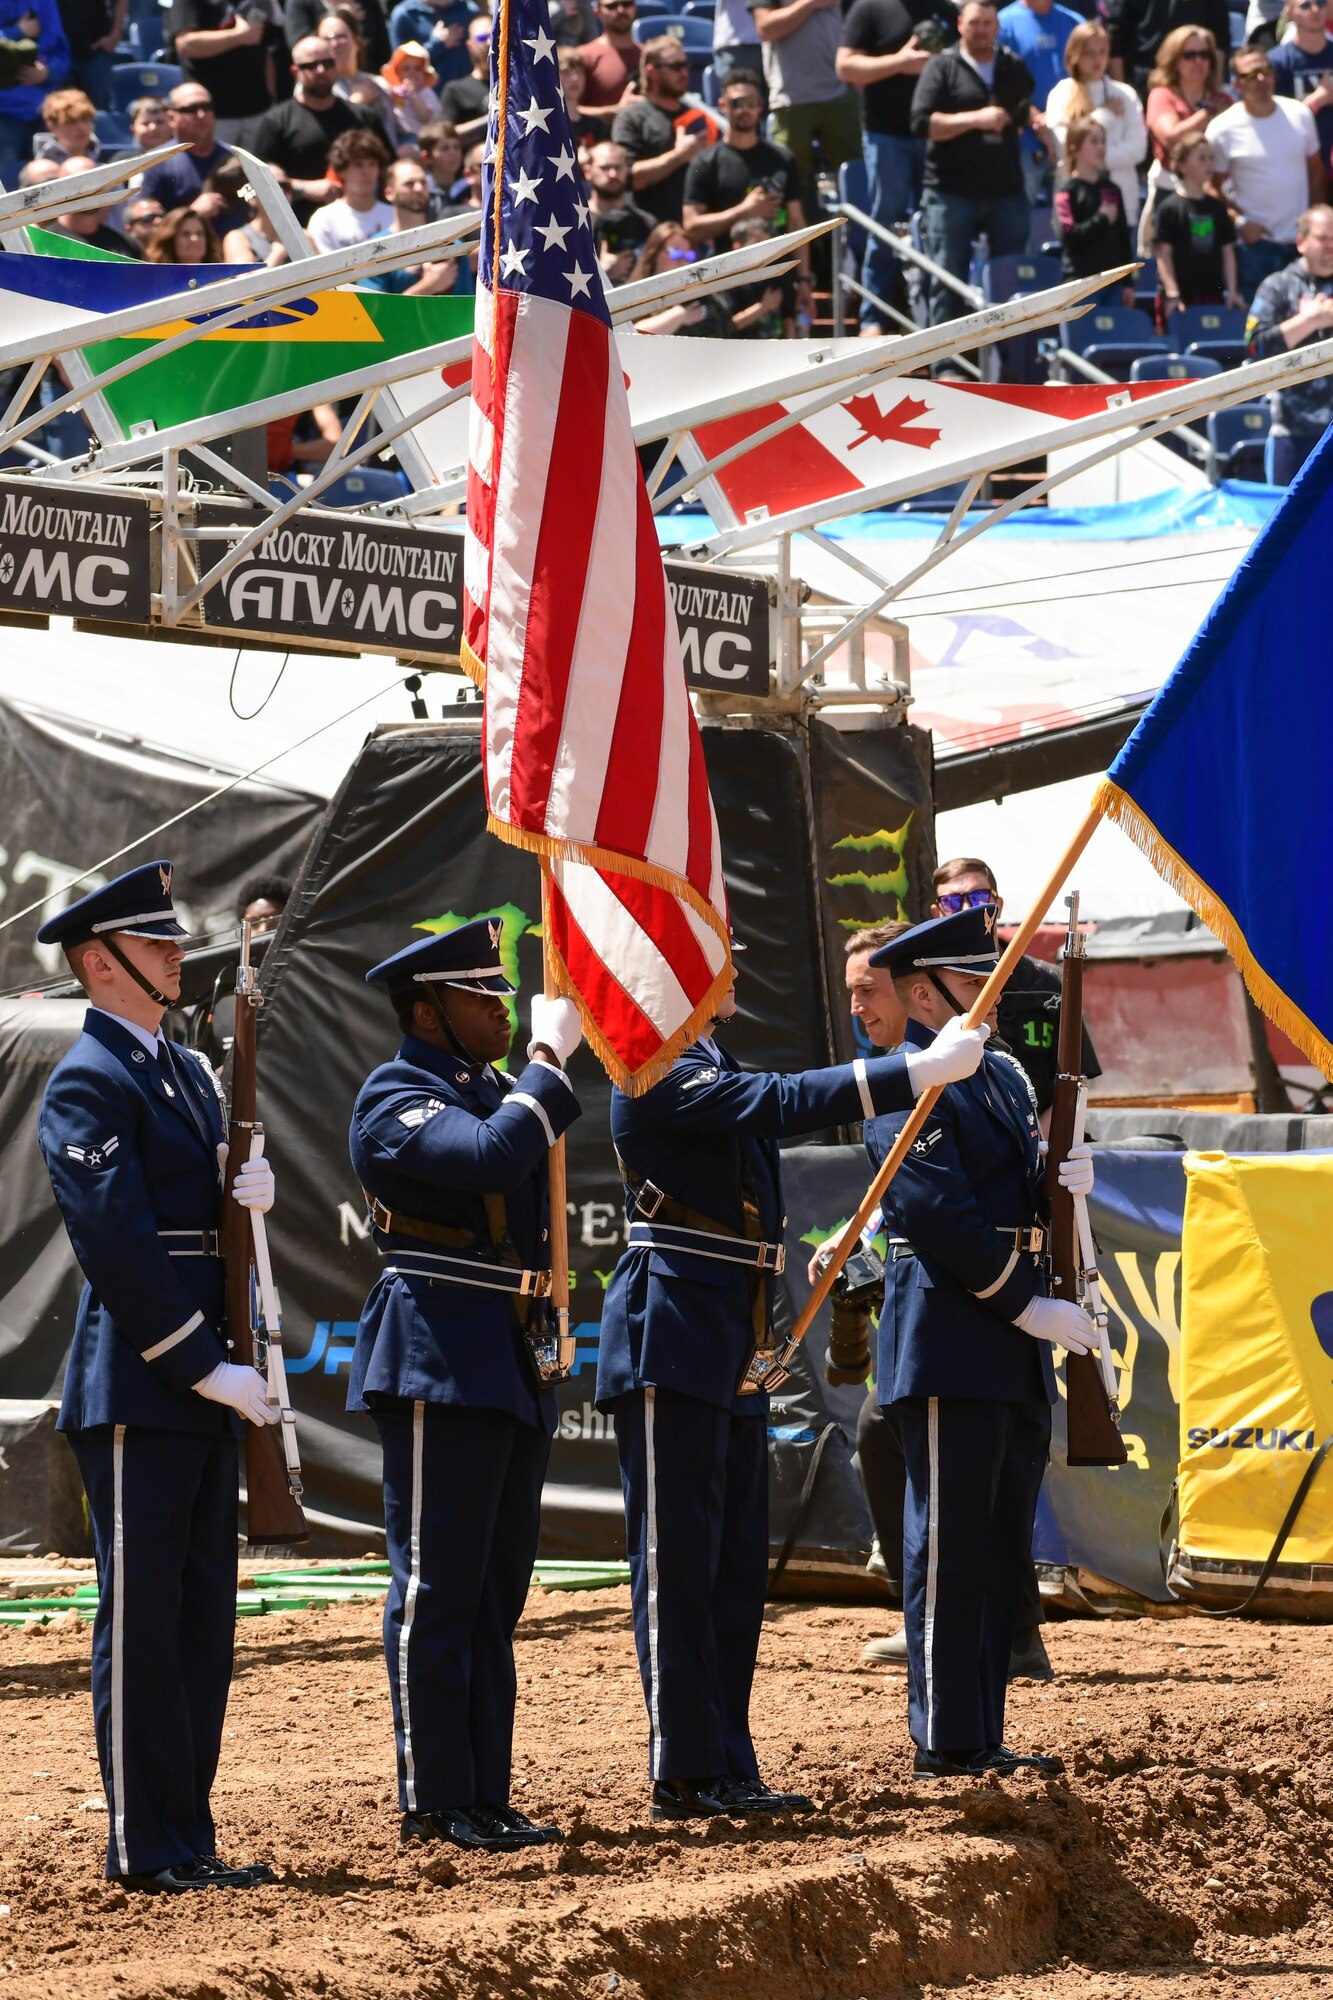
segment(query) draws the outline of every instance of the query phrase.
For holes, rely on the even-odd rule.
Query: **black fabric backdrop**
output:
[[[60,719],[47,719],[0,702],[0,920],[49,892],[139,835],[200,800],[226,779],[208,768]],[[165,853],[177,863],[182,905],[196,925],[217,913],[230,920],[232,898],[239,882],[256,871],[294,875],[322,809],[322,800],[255,780],[194,811],[153,845],[136,851],[65,897],[68,902],[129,866]],[[0,929],[0,991],[42,984],[64,971],[59,955],[34,950],[35,933],[46,911]]]

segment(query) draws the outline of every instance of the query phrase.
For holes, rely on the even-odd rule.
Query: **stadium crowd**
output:
[[[924,263],[908,264],[871,230],[853,280],[862,335],[876,338],[909,317],[940,324],[990,299],[1148,259],[1140,279],[1107,287],[1086,362],[1122,374],[1178,352],[1196,373],[1323,337],[1333,328],[1333,211],[1323,204],[1333,139],[1333,47],[1325,0],[1252,0],[1245,16],[1209,0],[787,0],[685,0],[678,16],[668,0],[550,0],[550,22],[608,286],[798,227],[841,194],[883,230],[908,231]],[[492,19],[464,0],[188,0],[0,0],[0,180],[30,184],[175,138],[189,149],[151,169],[119,208],[62,216],[53,227],[98,249],[172,263],[280,263],[287,254],[231,149],[240,143],[274,168],[316,250],[329,251],[480,205]],[[809,331],[814,303],[809,249],[790,277],[663,312],[643,330],[776,339]],[[1269,476],[1290,477],[1333,413],[1333,392],[1318,381],[1275,406]],[[467,295],[475,285],[476,250],[377,280],[414,296]]]

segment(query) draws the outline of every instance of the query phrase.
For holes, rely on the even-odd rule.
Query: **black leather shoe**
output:
[[[1019,1678],[1026,1678],[1041,1682],[1052,1682],[1055,1676],[1039,1627],[1035,1627],[1025,1634],[1017,1634],[1012,1647],[1007,1672],[1007,1679],[1011,1682]]]
[[[650,1819],[655,1822],[709,1817],[728,1816],[729,1808],[719,1795],[719,1789],[725,1780],[710,1778],[697,1781],[678,1780],[653,1782]]]
[[[262,1862],[232,1865],[224,1864],[216,1854],[199,1857],[198,1865],[211,1873],[218,1879],[221,1886],[259,1886],[277,1883],[278,1878],[272,1868]]]
[[[469,1817],[484,1834],[496,1838],[507,1837],[514,1846],[534,1846],[563,1841],[564,1837],[562,1830],[553,1824],[538,1825],[517,1810],[507,1806],[477,1805],[469,1809]]]
[[[916,1748],[912,1775],[923,1778],[973,1778],[981,1776],[992,1767],[984,1751],[951,1755]]]
[[[808,1796],[791,1792],[778,1792],[756,1779],[727,1777],[715,1786],[715,1793],[732,1816],[799,1814],[814,1812],[814,1803]]]
[[[1020,1769],[1032,1769],[1046,1776],[1058,1776],[1064,1774],[1065,1766],[1063,1760],[1057,1756],[1018,1753],[1006,1746],[1002,1745],[986,1758],[986,1767],[1001,1775]]]
[[[513,1852],[521,1844],[515,1836],[496,1827],[488,1832],[474,1819],[472,1811],[458,1808],[444,1808],[433,1812],[410,1812],[403,1815],[400,1824],[400,1842],[404,1845],[442,1841],[464,1849],[494,1852]]]
[[[225,1873],[214,1873],[199,1860],[175,1863],[163,1869],[146,1873],[132,1873],[119,1878],[121,1886],[130,1891],[151,1894],[175,1894],[241,1885]]]

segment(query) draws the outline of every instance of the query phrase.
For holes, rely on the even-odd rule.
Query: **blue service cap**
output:
[[[517,991],[505,975],[500,962],[502,920],[486,916],[442,934],[434,934],[408,945],[365,973],[365,982],[384,985],[393,993],[417,983],[446,984],[482,994],[510,995]]]
[[[954,971],[964,974],[986,975],[997,967],[1000,954],[994,937],[997,909],[993,905],[967,909],[918,924],[870,954],[869,965],[889,970],[895,978],[916,971]]]
[[[163,859],[134,868],[48,919],[36,933],[39,943],[56,943],[67,949],[109,932],[156,939],[190,935],[179,921],[172,904],[173,863]]]

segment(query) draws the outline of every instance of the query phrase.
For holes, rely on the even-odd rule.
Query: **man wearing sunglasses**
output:
[[[631,188],[637,201],[659,221],[681,222],[687,167],[716,135],[715,125],[701,104],[693,114],[685,104],[689,83],[689,62],[682,44],[671,35],[648,40],[641,51],[639,96],[618,112],[612,128],[612,139],[624,149],[630,161]]]
[[[291,99],[271,107],[253,126],[248,143],[259,158],[282,168],[290,178],[293,203],[302,221],[315,208],[340,196],[341,186],[327,175],[328,153],[335,139],[350,130],[370,130],[394,152],[377,114],[352,105],[334,95],[335,61],[328,42],[314,35],[298,41],[292,52],[292,68],[295,84]]]
[[[1326,170],[1333,150],[1333,37],[1329,36],[1326,18],[1326,0],[1285,0],[1283,19],[1293,28],[1290,37],[1268,52],[1278,97],[1302,101],[1315,118],[1321,154]]]
[[[1306,209],[1324,201],[1325,176],[1315,119],[1306,104],[1275,96],[1275,75],[1268,56],[1262,50],[1246,47],[1233,57],[1232,72],[1240,101],[1221,114],[1208,128],[1215,161],[1215,191],[1225,200],[1236,227],[1240,287],[1250,301],[1264,279],[1295,261],[1299,218]]]

